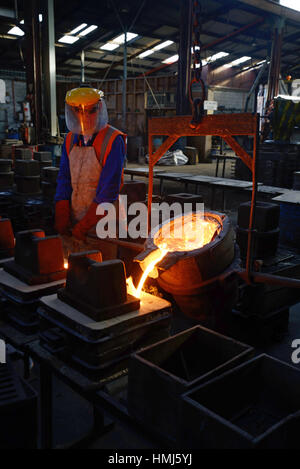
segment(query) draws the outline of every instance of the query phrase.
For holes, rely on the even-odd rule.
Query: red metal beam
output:
[[[257,273],[252,271],[252,255],[253,249],[252,245],[255,216],[256,197],[257,187],[257,173],[256,156],[259,136],[258,129],[258,114],[243,113],[245,114],[235,114],[213,115],[203,117],[202,121],[196,129],[191,129],[189,124],[191,120],[191,116],[179,116],[168,118],[157,118],[149,119],[148,124],[149,166],[148,199],[148,226],[150,230],[152,196],[153,192],[153,172],[155,164],[180,136],[197,135],[219,135],[226,141],[252,172],[252,192],[248,234],[246,269],[237,273],[248,283],[259,282],[298,288],[300,287],[300,280],[284,277],[274,276],[269,274]],[[234,138],[235,135],[248,135],[253,137],[253,158],[238,144]],[[167,135],[168,137],[162,145],[153,154],[153,148],[152,139],[154,135]]]
[[[249,226],[246,272],[247,281],[252,282],[250,277],[252,258],[252,232],[254,224],[254,209],[256,201],[256,188],[257,184],[256,175],[256,149],[258,141],[258,114],[246,113],[238,113],[234,114],[220,114],[204,116],[199,124],[196,128],[191,128],[190,124],[192,119],[192,116],[178,116],[166,118],[153,118],[148,121],[149,168],[148,193],[148,227],[151,231],[151,210],[153,190],[153,177],[154,167],[157,162],[168,149],[173,145],[176,140],[182,136],[196,136],[214,135],[221,136],[233,149],[242,160],[248,166],[252,173],[252,182],[253,186]],[[253,152],[253,158],[238,144],[234,138],[237,135],[248,135],[254,137]],[[152,138],[156,135],[164,135],[168,137],[160,147],[153,154],[153,145]]]
[[[260,17],[259,18],[251,23],[249,23],[241,27],[214,41],[201,47],[201,51],[202,51],[222,42],[223,42],[230,38],[242,33],[247,30],[263,22],[264,22],[264,18]]]
[[[148,122],[149,167],[148,196],[148,213],[150,221],[153,189],[153,169],[156,163],[169,148],[174,144],[176,140],[182,136],[197,136],[214,135],[221,136],[233,149],[242,159],[252,172],[253,176],[253,187],[256,183],[255,167],[256,149],[256,142],[258,123],[258,115],[250,113],[238,113],[234,114],[220,114],[204,116],[199,125],[195,128],[191,128],[190,124],[191,120],[191,116],[182,116],[150,118]],[[254,143],[253,158],[239,145],[233,137],[237,135],[249,135],[254,137]],[[164,135],[168,137],[160,147],[153,153],[153,147],[152,138],[156,135]]]
[[[252,172],[252,164],[253,162],[251,157],[236,141],[232,136],[227,135],[222,137],[226,142],[232,149],[242,160],[247,166]]]
[[[176,136],[198,136],[215,135],[223,137],[229,135],[233,136],[242,135],[253,135],[256,131],[256,116],[251,113],[236,113],[232,114],[223,114],[207,115],[203,117],[199,125],[195,128],[190,128],[191,116],[175,116],[166,118],[164,117],[150,118],[148,121],[148,134],[157,135]]]
[[[159,160],[171,147],[178,139],[180,136],[175,135],[173,136],[169,136],[157,150],[151,156],[151,164],[155,165]]]

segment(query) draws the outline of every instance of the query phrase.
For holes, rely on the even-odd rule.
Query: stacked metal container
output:
[[[47,167],[52,166],[52,156],[51,152],[45,151],[37,151],[33,152],[33,159],[39,162],[40,171],[40,175],[42,175],[42,172],[43,168]]]
[[[31,195],[40,193],[40,167],[38,162],[31,159],[27,159],[26,153],[24,154],[25,158],[23,159],[18,159],[19,156],[23,156],[16,153],[15,167],[15,171],[16,175],[15,178],[17,190],[18,194],[24,194]]]
[[[59,171],[59,169],[55,167],[51,166],[47,166],[42,169],[42,179],[41,186],[44,199],[46,199],[50,201],[53,201],[56,192],[57,178]]]
[[[257,201],[256,205],[255,218],[255,227],[256,231],[254,234],[254,257],[257,259],[264,259],[276,254],[279,238],[279,222],[280,210],[279,206],[275,204]],[[247,202],[242,204],[241,204],[238,210],[238,222],[236,238],[240,248],[242,258],[246,258],[247,249],[248,235],[249,219],[251,206],[251,202]]]
[[[4,190],[13,188],[14,178],[14,173],[12,170],[12,159],[1,158],[0,161],[0,190]]]
[[[278,144],[269,142],[261,145],[258,160],[258,182],[261,182],[266,185],[289,188],[293,187],[293,173],[300,170],[300,152],[296,145],[286,144]],[[251,180],[251,171],[246,167],[242,161],[238,159],[236,163],[235,176],[238,179],[247,180]]]

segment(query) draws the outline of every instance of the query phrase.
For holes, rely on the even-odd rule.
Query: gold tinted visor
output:
[[[68,128],[71,132],[75,134],[88,135],[92,135],[100,130],[107,125],[108,119],[106,106],[104,101],[100,99],[96,104],[86,105],[73,105],[65,104],[65,109],[66,123]]]

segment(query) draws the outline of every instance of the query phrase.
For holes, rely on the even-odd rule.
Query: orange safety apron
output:
[[[92,146],[79,146],[74,143],[74,134],[68,133],[66,139],[66,149],[69,159],[69,163],[71,178],[72,191],[71,202],[71,214],[72,222],[76,223],[84,217],[95,197],[101,173],[112,147],[113,142],[118,135],[122,135],[126,148],[126,135],[120,131],[109,125],[100,130],[95,138]],[[120,190],[123,184],[123,171],[122,173]]]

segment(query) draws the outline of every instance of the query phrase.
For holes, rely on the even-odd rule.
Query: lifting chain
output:
[[[200,0],[193,0],[193,17],[192,40],[193,63],[192,70],[192,75],[189,88],[189,97],[192,108],[192,120],[190,124],[191,128],[196,128],[200,122],[203,116],[204,110],[204,101],[206,98],[206,91],[204,82],[201,77],[202,71],[201,48],[201,42],[200,38],[201,32],[201,5]],[[194,84],[200,85],[201,89],[201,97],[194,97],[192,88]]]

